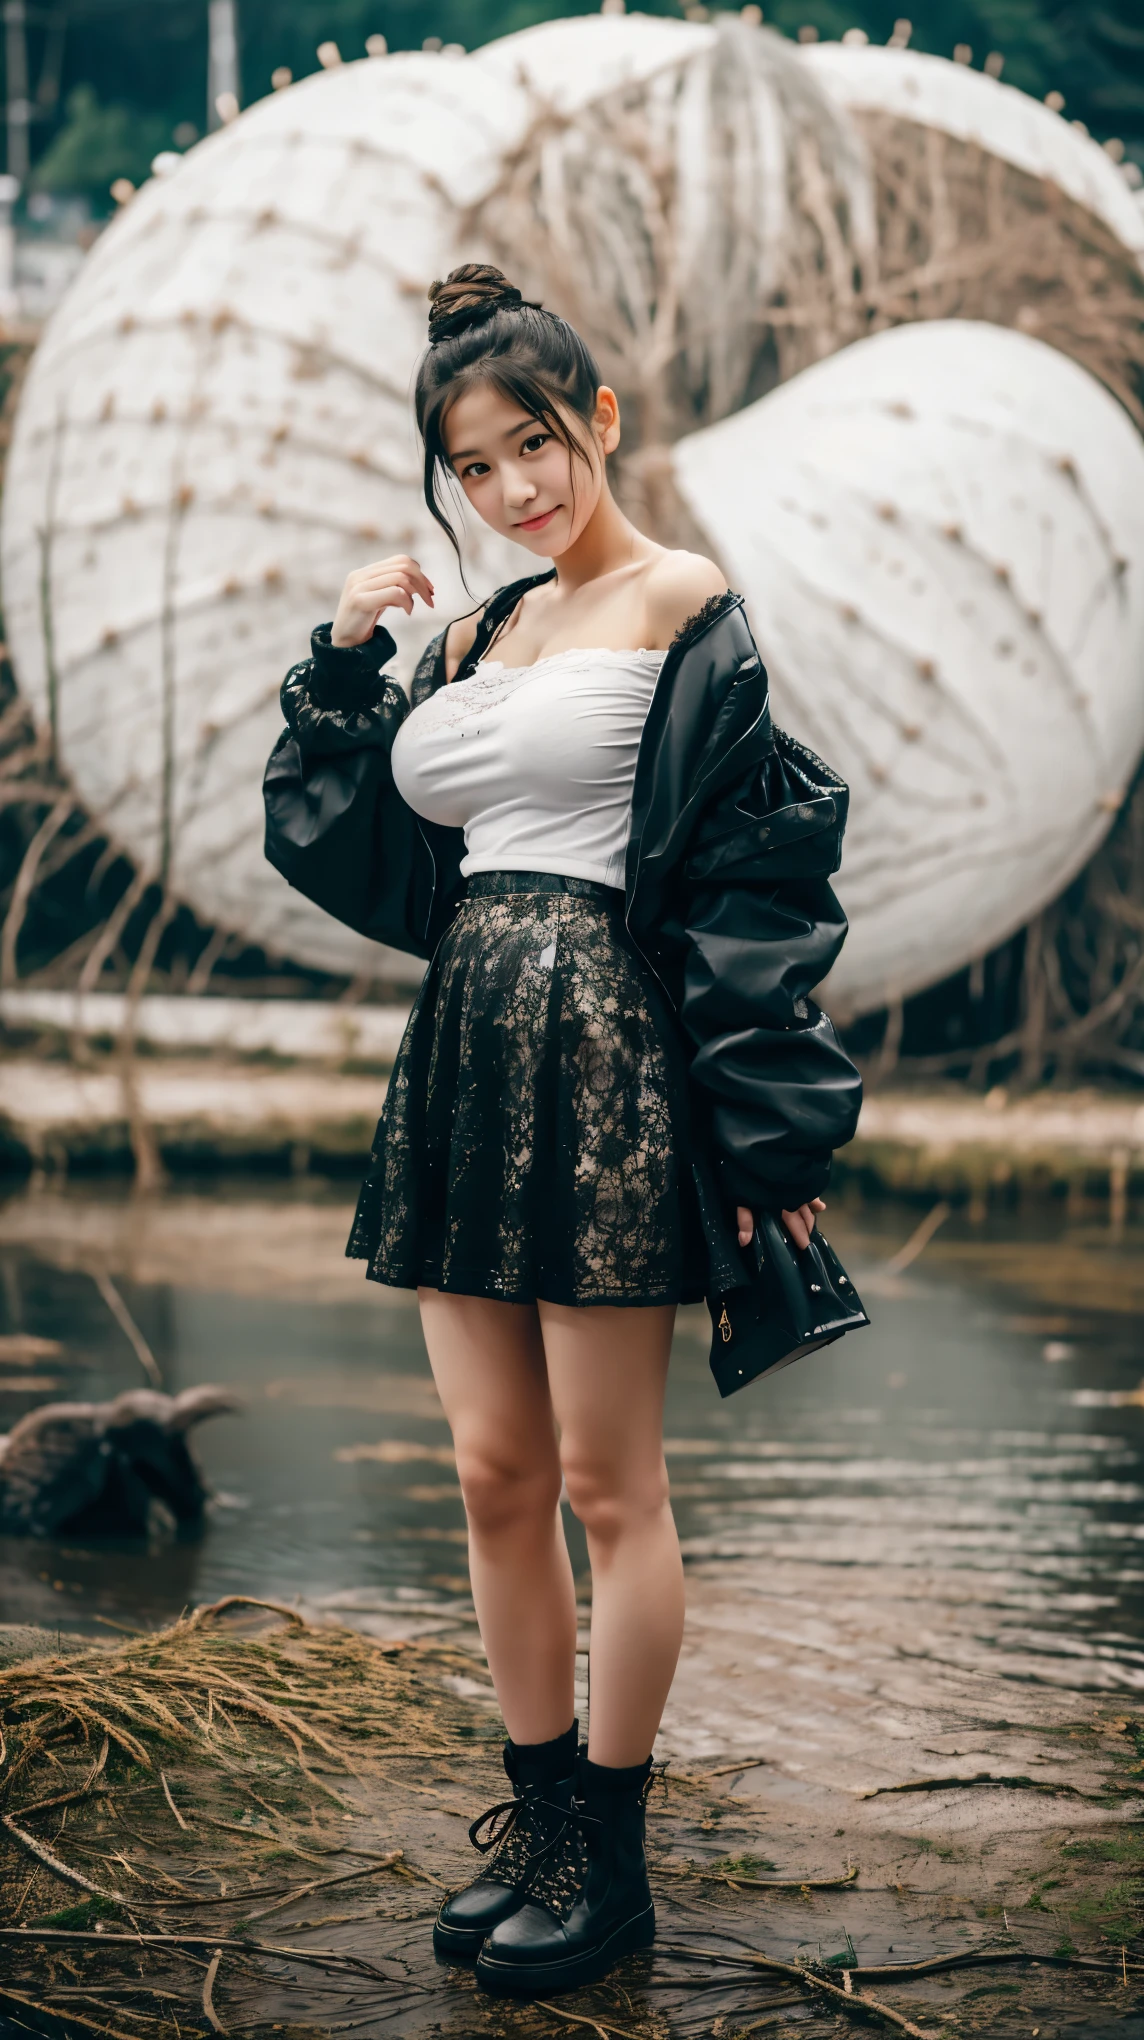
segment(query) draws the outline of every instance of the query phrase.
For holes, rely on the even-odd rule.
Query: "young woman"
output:
[[[282,688],[287,727],[266,770],[267,854],[294,884],[357,929],[431,959],[396,1062],[348,1249],[377,1281],[417,1289],[429,1359],[455,1442],[477,1616],[508,1733],[504,1759],[514,1798],[473,1830],[490,1861],[477,1880],[442,1904],[433,1938],[442,1957],[473,1960],[485,1989],[538,1996],[593,1980],[655,1933],[644,1855],[644,1812],[653,1744],[681,1644],[684,1585],[661,1442],[665,1382],[676,1305],[706,1296],[728,1339],[727,1298],[749,1290],[755,1213],[773,1211],[803,1248],[822,1208],[831,1152],[855,1130],[859,1079],[809,995],[838,953],[846,926],[826,879],[837,863],[846,791],[813,757],[771,730],[764,673],[737,598],[709,559],[666,550],[637,531],[611,495],[605,462],[621,440],[618,402],[573,328],[521,296],[496,269],[468,263],[435,287],[415,396],[429,508],[448,531],[448,488],[545,566],[444,629],[420,660],[409,699],[385,673],[395,647],[379,618],[435,599],[418,561],[402,554],[350,573],[336,614]],[[558,1506],[562,1486],[586,1533],[592,1576],[590,1725],[584,1751],[572,1716],[577,1604]]]

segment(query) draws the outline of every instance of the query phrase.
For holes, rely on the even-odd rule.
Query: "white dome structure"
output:
[[[601,193],[618,192],[612,265],[598,264],[599,303],[633,277],[622,345],[647,379],[643,453],[622,474],[664,535],[709,544],[748,597],[783,719],[852,779],[855,801],[842,887],[854,930],[830,989],[836,1011],[857,1012],[931,982],[1007,935],[1065,884],[1099,840],[1140,748],[1144,450],[1123,409],[1061,350],[1072,349],[1133,404],[1126,344],[1144,249],[1140,211],[1108,157],[1056,115],[976,72],[910,52],[791,46],[747,26],[598,14],[550,22],[465,56],[420,53],[339,65],[259,103],[146,186],[103,235],[44,335],[25,384],[6,472],[0,545],[8,635],[18,679],[86,807],[138,866],[214,926],[315,967],[382,975],[387,957],[290,891],[262,857],[261,771],[280,722],[278,686],[354,566],[398,549],[419,555],[438,588],[437,610],[391,621],[405,679],[431,633],[470,604],[447,541],[425,509],[409,398],[431,279],[468,254],[510,258],[523,203],[550,267],[543,294],[560,308],[560,251],[581,246]],[[1001,158],[1016,193],[1008,230],[1019,244],[1045,177],[1095,225],[1100,278],[1061,286],[1042,343],[976,320],[975,303],[928,298],[871,245],[885,166],[870,140],[878,123]],[[467,534],[464,566],[475,596],[533,563],[479,525]],[[928,319],[831,352],[867,317]],[[1109,276],[1121,296],[1121,328],[1087,315]],[[1008,301],[987,316],[1023,324],[1024,271]],[[655,328],[664,278],[687,302]],[[755,392],[819,355],[829,355],[756,403]],[[1056,261],[1048,205],[1036,261]],[[744,231],[721,221],[731,190]],[[766,325],[777,295],[787,338]],[[1004,271],[1010,244],[985,252]],[[973,237],[972,190],[960,224]]]
[[[428,284],[455,260],[457,224],[535,117],[537,87],[520,81],[500,45],[477,60],[420,53],[338,66],[261,102],[143,189],[102,237],[45,333],[28,375],[6,470],[1,541],[7,628],[19,681],[87,806],[135,861],[210,922],[302,962],[334,970],[376,971],[382,954],[290,890],[262,858],[261,770],[281,720],[276,697],[286,666],[306,653],[310,626],[331,614],[348,569],[394,550],[419,555],[437,588],[437,612],[390,618],[404,678],[440,622],[471,606],[447,541],[425,511],[410,400],[411,375],[424,342]],[[518,39],[536,61],[554,43],[566,102],[672,59],[695,38],[687,24],[611,19],[583,24],[585,58],[574,87],[562,35],[535,31]],[[465,541],[466,578],[477,595],[532,566],[531,558],[477,525]]]
[[[836,102],[855,114],[877,114],[907,120],[972,144],[1036,178],[1046,180],[1105,223],[1121,243],[1144,262],[1144,211],[1106,151],[1061,115],[1025,93],[967,65],[909,49],[823,42],[800,47],[801,60]]]
[[[1084,131],[1041,102],[964,63],[911,51],[843,43],[805,46],[799,64],[851,120],[865,145],[877,208],[879,254],[864,283],[867,332],[919,320],[983,320],[1029,333],[1076,361],[1103,382],[1144,432],[1144,209],[1109,154]]]
[[[46,332],[27,378],[6,473],[1,540],[7,629],[19,680],[87,807],[137,864],[208,921],[279,954],[332,970],[376,971],[380,953],[292,892],[262,859],[261,769],[280,722],[277,694],[285,667],[305,653],[310,626],[331,614],[347,570],[398,549],[419,555],[438,589],[437,613],[391,618],[403,678],[439,623],[470,605],[448,544],[425,510],[409,399],[413,369],[424,341],[427,285],[464,254],[463,225],[546,110],[566,118],[593,97],[642,82],[711,46],[711,28],[644,17],[596,17],[546,24],[467,57],[418,53],[337,66],[261,102],[146,186],[104,234]],[[530,567],[532,559],[476,526],[465,540],[466,576],[476,595]]]
[[[526,140],[506,157],[503,174],[470,219],[474,253],[492,254],[527,290],[557,308],[581,331],[622,402],[627,432],[643,453],[737,410],[787,376],[867,330],[863,287],[876,267],[874,196],[865,150],[849,120],[783,36],[725,14],[715,26],[684,24],[692,33],[663,39],[673,59],[605,88],[600,68],[596,92],[568,119],[568,88],[536,60],[605,42],[612,18],[564,22],[512,41],[533,48],[538,111]]]
[[[409,377],[424,336],[425,290],[448,242],[450,184],[462,201],[497,160],[508,111],[490,80],[475,81],[463,63],[420,55],[326,72],[262,104],[193,151],[168,178],[152,180],[105,233],[47,330],[29,372],[6,475],[2,537],[6,615],[18,678],[85,802],[130,855],[202,915],[274,950],[331,970],[369,968],[378,953],[287,889],[261,858],[260,772],[280,719],[276,696],[286,666],[306,653],[308,628],[331,613],[348,568],[397,549],[421,553],[448,616],[467,605],[446,544],[421,506],[418,457],[409,412]],[[487,586],[513,568],[493,544],[471,550],[472,575]],[[395,632],[408,668],[432,622],[399,617]]]
[[[823,997],[845,1019],[936,982],[1012,934],[1071,880],[1106,834],[1144,744],[1144,444],[1115,400],[1070,359],[1020,333],[976,323],[936,322],[887,330],[807,370],[748,410],[676,445],[675,483],[746,599],[772,683],[775,719],[822,753],[851,783],[851,811],[839,888],[851,934]]]
[[[716,34],[712,25],[633,13],[617,15],[582,15],[549,21],[497,39],[473,51],[467,62],[503,89],[516,88],[527,93],[534,111],[544,107],[567,118],[592,100],[628,84],[639,85],[663,66],[677,64],[709,48]]]

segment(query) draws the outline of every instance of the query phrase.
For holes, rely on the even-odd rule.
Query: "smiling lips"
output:
[[[521,520],[515,528],[526,531],[539,531],[546,527],[551,520],[556,514],[560,506],[558,505],[552,509],[531,519]]]

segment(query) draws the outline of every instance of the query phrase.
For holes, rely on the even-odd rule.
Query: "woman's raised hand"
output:
[[[827,1208],[822,1198],[815,1198],[794,1211],[782,1210],[781,1217],[788,1234],[799,1249],[806,1249],[815,1226],[815,1214]],[[748,1208],[739,1206],[737,1210],[738,1240],[741,1246],[749,1246],[754,1232],[754,1216]]]
[[[346,579],[332,628],[331,639],[333,645],[343,647],[354,646],[368,641],[381,614],[389,607],[402,607],[408,615],[412,613],[414,596],[419,596],[431,609],[434,605],[434,588],[416,560],[406,555],[397,555],[352,571]]]

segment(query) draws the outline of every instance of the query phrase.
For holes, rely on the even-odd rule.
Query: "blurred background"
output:
[[[28,225],[69,211],[101,219],[111,210],[110,185],[120,177],[140,184],[159,150],[189,148],[219,118],[208,92],[210,0],[76,0],[61,6],[18,4],[6,16],[5,94],[8,106],[8,169],[27,183]],[[1055,89],[1098,139],[1120,138],[1129,157],[1144,166],[1144,25],[1132,0],[1109,0],[1107,5],[1054,4],[1054,0],[997,0],[997,4],[963,4],[963,0],[929,0],[913,10],[911,47],[946,57],[967,44],[977,65],[1001,56],[1005,80],[1039,99]],[[384,33],[392,50],[417,50],[430,40],[474,47],[548,19],[598,11],[588,6],[546,4],[546,0],[368,0],[238,0],[213,12],[232,21],[235,52],[230,88],[244,105],[270,91],[273,75],[286,67],[298,79],[318,68],[317,47],[333,40],[347,59],[361,55],[368,35]],[[823,4],[825,0],[775,0],[764,10],[768,22],[787,36],[835,39],[857,27],[878,44],[889,41],[897,15],[893,6]],[[661,0],[640,10],[651,15],[701,15],[704,10]]]
[[[708,341],[679,314],[678,359],[653,391],[640,385],[649,305],[662,319],[663,247],[684,219],[677,194],[652,221],[629,173],[643,150],[679,145],[656,112],[637,143],[612,135],[614,192],[628,178],[620,211],[630,274],[650,263],[646,306],[628,305],[616,277],[594,276],[595,304],[562,305],[590,329],[590,338],[628,401],[628,500],[647,525],[715,551],[744,588],[775,679],[779,714],[850,777],[855,792],[843,895],[856,929],[830,1004],[875,1082],[908,1072],[984,1090],[1015,1077],[1022,1086],[1077,1077],[1137,1081],[1144,1075],[1144,818],[1133,775],[1140,740],[1137,595],[1129,590],[1128,640],[1114,648],[1089,611],[1125,594],[1099,586],[1099,570],[1079,582],[1049,652],[1074,667],[1067,684],[1086,694],[1085,660],[1103,673],[1110,722],[1095,736],[1059,717],[1048,765],[1032,740],[1020,795],[1042,811],[1014,819],[1011,791],[982,790],[998,758],[966,753],[949,769],[975,781],[975,799],[998,797],[1011,809],[1003,848],[982,818],[963,813],[957,842],[911,844],[915,880],[925,858],[961,860],[961,895],[938,889],[912,912],[899,912],[897,892],[867,838],[884,837],[888,805],[902,812],[896,765],[864,750],[826,676],[804,681],[808,663],[877,661],[884,618],[861,656],[845,643],[811,653],[810,639],[821,634],[822,563],[800,563],[818,581],[812,616],[780,619],[753,582],[768,576],[716,530],[720,514],[699,495],[727,496],[718,463],[757,457],[763,446],[691,447],[693,437],[859,337],[913,322],[983,320],[1037,338],[1086,368],[1140,433],[1142,227],[1138,200],[1144,163],[1144,31],[1130,0],[1078,7],[1049,0],[927,4],[910,21],[885,8],[781,0],[734,14],[664,1],[637,17],[712,35],[745,21],[765,55],[756,62],[757,106],[722,107],[719,78],[708,79],[710,119],[739,125],[738,157],[724,166],[729,190],[760,179],[753,235],[718,244],[721,283],[686,272],[684,296],[701,296],[734,337],[713,361]],[[4,15],[4,96],[8,179],[0,234],[6,444],[42,327],[75,281],[71,312],[56,326],[57,348],[70,360],[93,345],[93,321],[119,321],[118,339],[97,343],[115,351],[126,383],[144,388],[153,426],[166,409],[171,430],[135,444],[125,415],[104,422],[106,444],[90,472],[73,443],[65,456],[60,393],[71,371],[47,360],[24,408],[26,460],[40,487],[15,475],[6,508],[5,601],[16,668],[5,667],[5,802],[0,806],[1,996],[9,1023],[30,1016],[11,997],[74,988],[86,993],[226,990],[369,1004],[406,996],[417,969],[318,930],[315,917],[270,892],[278,882],[259,867],[254,774],[274,725],[275,683],[304,643],[308,622],[327,612],[346,566],[413,529],[431,550],[415,503],[385,503],[394,451],[409,466],[402,393],[419,342],[418,294],[429,274],[401,278],[404,302],[370,298],[361,270],[377,261],[383,235],[375,209],[387,203],[387,176],[378,166],[349,203],[347,315],[359,383],[325,406],[343,469],[299,474],[293,486],[312,502],[346,488],[346,470],[356,461],[354,513],[316,572],[296,574],[288,547],[261,547],[258,598],[248,616],[228,566],[252,541],[242,522],[215,518],[219,558],[189,564],[195,511],[177,512],[184,581],[206,572],[227,592],[227,623],[258,643],[245,680],[233,684],[259,698],[239,757],[216,789],[188,788],[201,766],[188,724],[177,764],[151,751],[161,715],[163,566],[173,526],[147,491],[165,495],[168,509],[188,482],[176,480],[175,419],[196,375],[217,376],[271,444],[246,442],[251,472],[275,456],[273,434],[290,434],[286,397],[252,416],[235,367],[157,361],[177,314],[162,314],[149,352],[139,336],[158,280],[182,293],[177,319],[219,322],[235,315],[232,284],[241,238],[226,245],[189,226],[198,179],[209,210],[212,162],[248,238],[268,222],[258,136],[271,134],[272,101],[321,126],[326,119],[359,136],[389,116],[360,103],[365,87],[339,83],[374,58],[406,51],[448,60],[551,22],[599,26],[599,9],[469,0],[465,4],[359,4],[359,0],[77,0],[59,8],[11,0]],[[439,243],[442,261],[466,239],[526,270],[559,306],[569,265],[525,188],[476,160],[442,169],[455,179],[450,230],[444,237],[404,204],[407,228]],[[1048,605],[1044,518],[976,537],[995,575],[1012,571],[1020,584],[1022,628]],[[582,133],[632,64],[650,75],[677,53],[675,43],[617,57],[587,43],[571,58]],[[30,538],[59,515],[74,534],[97,467],[115,468],[115,493],[89,512],[107,542],[86,569],[99,592],[61,566],[68,550],[60,540]],[[196,836],[187,803],[231,798],[244,807],[244,849],[224,851]],[[309,200],[295,190],[284,240],[263,233],[249,289],[262,292],[298,252],[293,244]],[[237,640],[181,649],[179,686],[196,700],[195,714],[219,687],[188,670],[233,667]],[[531,106],[508,117],[539,151],[554,87],[534,35]],[[281,343],[316,351],[323,378],[327,338],[306,314],[275,305],[271,318]],[[1053,369],[987,347],[976,370],[983,385],[998,377],[1010,387]],[[360,366],[374,345],[400,399],[384,418],[364,395]],[[1014,721],[991,732],[1001,752],[1012,755],[1044,687],[1009,691]],[[154,254],[158,186],[184,196],[155,267],[143,243],[147,206]],[[121,734],[109,739],[151,776],[151,800],[108,766],[107,716],[118,714]],[[916,508],[921,519],[946,519],[944,529],[961,529],[963,477]],[[1041,419],[1076,423],[1072,389],[1040,387],[1026,402]],[[1058,808],[1055,780],[1093,742],[1092,781]],[[832,102],[829,131],[821,107],[797,108],[786,51]],[[944,372],[933,359],[889,361],[890,382],[939,385]],[[747,160],[769,122],[782,135],[783,162],[776,178]],[[923,627],[910,635],[908,659],[922,673],[946,632],[931,605],[930,642]],[[815,218],[818,188],[805,174],[803,121],[815,132],[829,232]],[[936,775],[905,795],[942,815],[961,795]],[[929,728],[932,701],[902,699],[894,705],[900,731]],[[479,591],[509,564],[475,544],[469,581]],[[112,581],[154,582],[147,628]],[[1100,546],[1107,506],[1084,533],[1053,524],[1057,546]],[[1103,453],[1109,488],[1124,491],[1132,460],[1109,442]],[[941,61],[914,76],[878,72],[874,55]],[[658,499],[654,447],[685,444]],[[1009,629],[1013,619],[998,612],[980,630],[994,642],[1029,650]],[[162,786],[184,802],[182,872]],[[106,387],[68,401],[114,402],[102,353],[88,368]],[[286,185],[305,183],[304,150],[287,151]],[[108,518],[131,523],[110,566]],[[128,704],[151,689],[152,710],[137,730]],[[110,227],[104,267],[78,273]],[[302,552],[311,566],[322,547],[313,517]],[[768,458],[781,417],[760,415]],[[569,158],[561,173],[586,195],[581,166]],[[739,528],[745,508],[732,491],[726,514]],[[1043,824],[1049,810],[1061,840],[1046,848]],[[37,719],[38,739],[21,718],[21,693]],[[60,584],[47,594],[45,542]],[[229,129],[235,145],[227,157],[210,155]],[[82,618],[104,649],[102,677]],[[226,697],[233,735],[244,711]],[[62,669],[75,657],[85,671],[72,682]],[[932,762],[950,733],[933,729]],[[862,391],[871,386],[864,366],[851,371]],[[420,645],[402,640],[406,670]],[[675,164],[679,192],[687,188],[687,165]],[[898,616],[895,591],[887,587],[887,615]],[[1057,465],[1073,458],[1060,433]],[[962,649],[980,667],[983,644]],[[213,879],[201,880],[202,860],[214,861]],[[123,321],[135,321],[138,337],[129,344]],[[819,485],[829,492],[840,477],[831,471]]]
[[[724,1404],[709,1378],[707,1309],[678,1313],[666,1443],[690,1593],[687,1643],[658,1749],[689,1763],[734,1752],[760,1771],[782,1861],[835,1866],[853,1837],[867,1877],[845,1900],[846,1945],[941,1953],[968,1890],[986,1932],[1100,1952],[1100,2022],[1068,2026],[1060,2002],[971,2011],[972,2030],[1114,2033],[1139,1935],[1139,1692],[1144,1682],[1144,1228],[1144,23],[1136,0],[926,0],[913,19],[863,0],[585,7],[484,0],[4,0],[0,258],[0,1657],[166,1627],[189,1605],[268,1595],[315,1623],[448,1648],[454,1692],[490,1705],[467,1576],[465,1513],[412,1294],[374,1285],[343,1255],[357,1189],[422,964],[359,938],[294,894],[262,858],[261,771],[282,724],[278,688],[355,565],[400,549],[423,559],[438,607],[393,623],[403,683],[438,625],[526,567],[516,550],[466,527],[463,575],[425,509],[408,398],[432,280],[471,255],[493,260],[583,330],[624,412],[613,486],[642,529],[713,556],[742,594],[770,675],[776,718],[846,778],[851,806],[839,888],[851,935],[822,996],[864,1072],[860,1132],[837,1158],[826,1221],[873,1323]],[[1067,1769],[1098,1719],[1130,1781]],[[590,1591],[580,1527],[564,1512],[587,1630]],[[28,1866],[13,1917],[47,1904]],[[819,1933],[800,1894],[792,1936]]]
[[[731,9],[357,0],[6,0],[3,44],[7,163],[0,242],[4,641],[0,680],[0,1418],[15,1430],[60,1397],[106,1401],[143,1380],[174,1394],[216,1380],[241,1388],[248,1414],[206,1425],[207,1539],[120,1519],[114,1564],[81,1511],[18,1519],[0,1481],[0,1578],[12,1616],[39,1623],[162,1622],[197,1594],[273,1591],[387,1634],[470,1627],[460,1504],[410,1297],[378,1291],[340,1258],[355,1189],[421,965],[360,940],[295,897],[261,859],[260,771],[280,726],[277,687],[354,564],[399,548],[422,554],[452,615],[471,600],[423,506],[407,400],[432,278],[469,253],[489,255],[584,329],[625,409],[616,488],[646,529],[713,554],[746,596],[782,721],[845,774],[853,797],[840,890],[853,933],[824,997],[863,1068],[868,1096],[858,1140],[839,1158],[831,1219],[876,1323],[730,1416],[705,1382],[705,1313],[683,1313],[672,1393],[678,1504],[693,1560],[767,1570],[779,1539],[831,1602],[840,1455],[870,1517],[869,1579],[886,1581],[890,1538],[938,1563],[959,1650],[985,1618],[960,1581],[972,1547],[994,1620],[987,1671],[1054,1680],[1063,1655],[1100,1685],[1140,1679],[1140,1577],[1126,1543],[1139,1510],[1139,1196],[1144,1159],[1144,25],[1131,1],[933,0],[908,20],[887,7],[802,0]],[[519,571],[511,551],[467,531],[464,569],[475,595]],[[398,675],[406,679],[436,622],[398,619]],[[752,1466],[724,1465],[731,1424],[751,1438]],[[892,1640],[909,1595],[878,1616]]]

